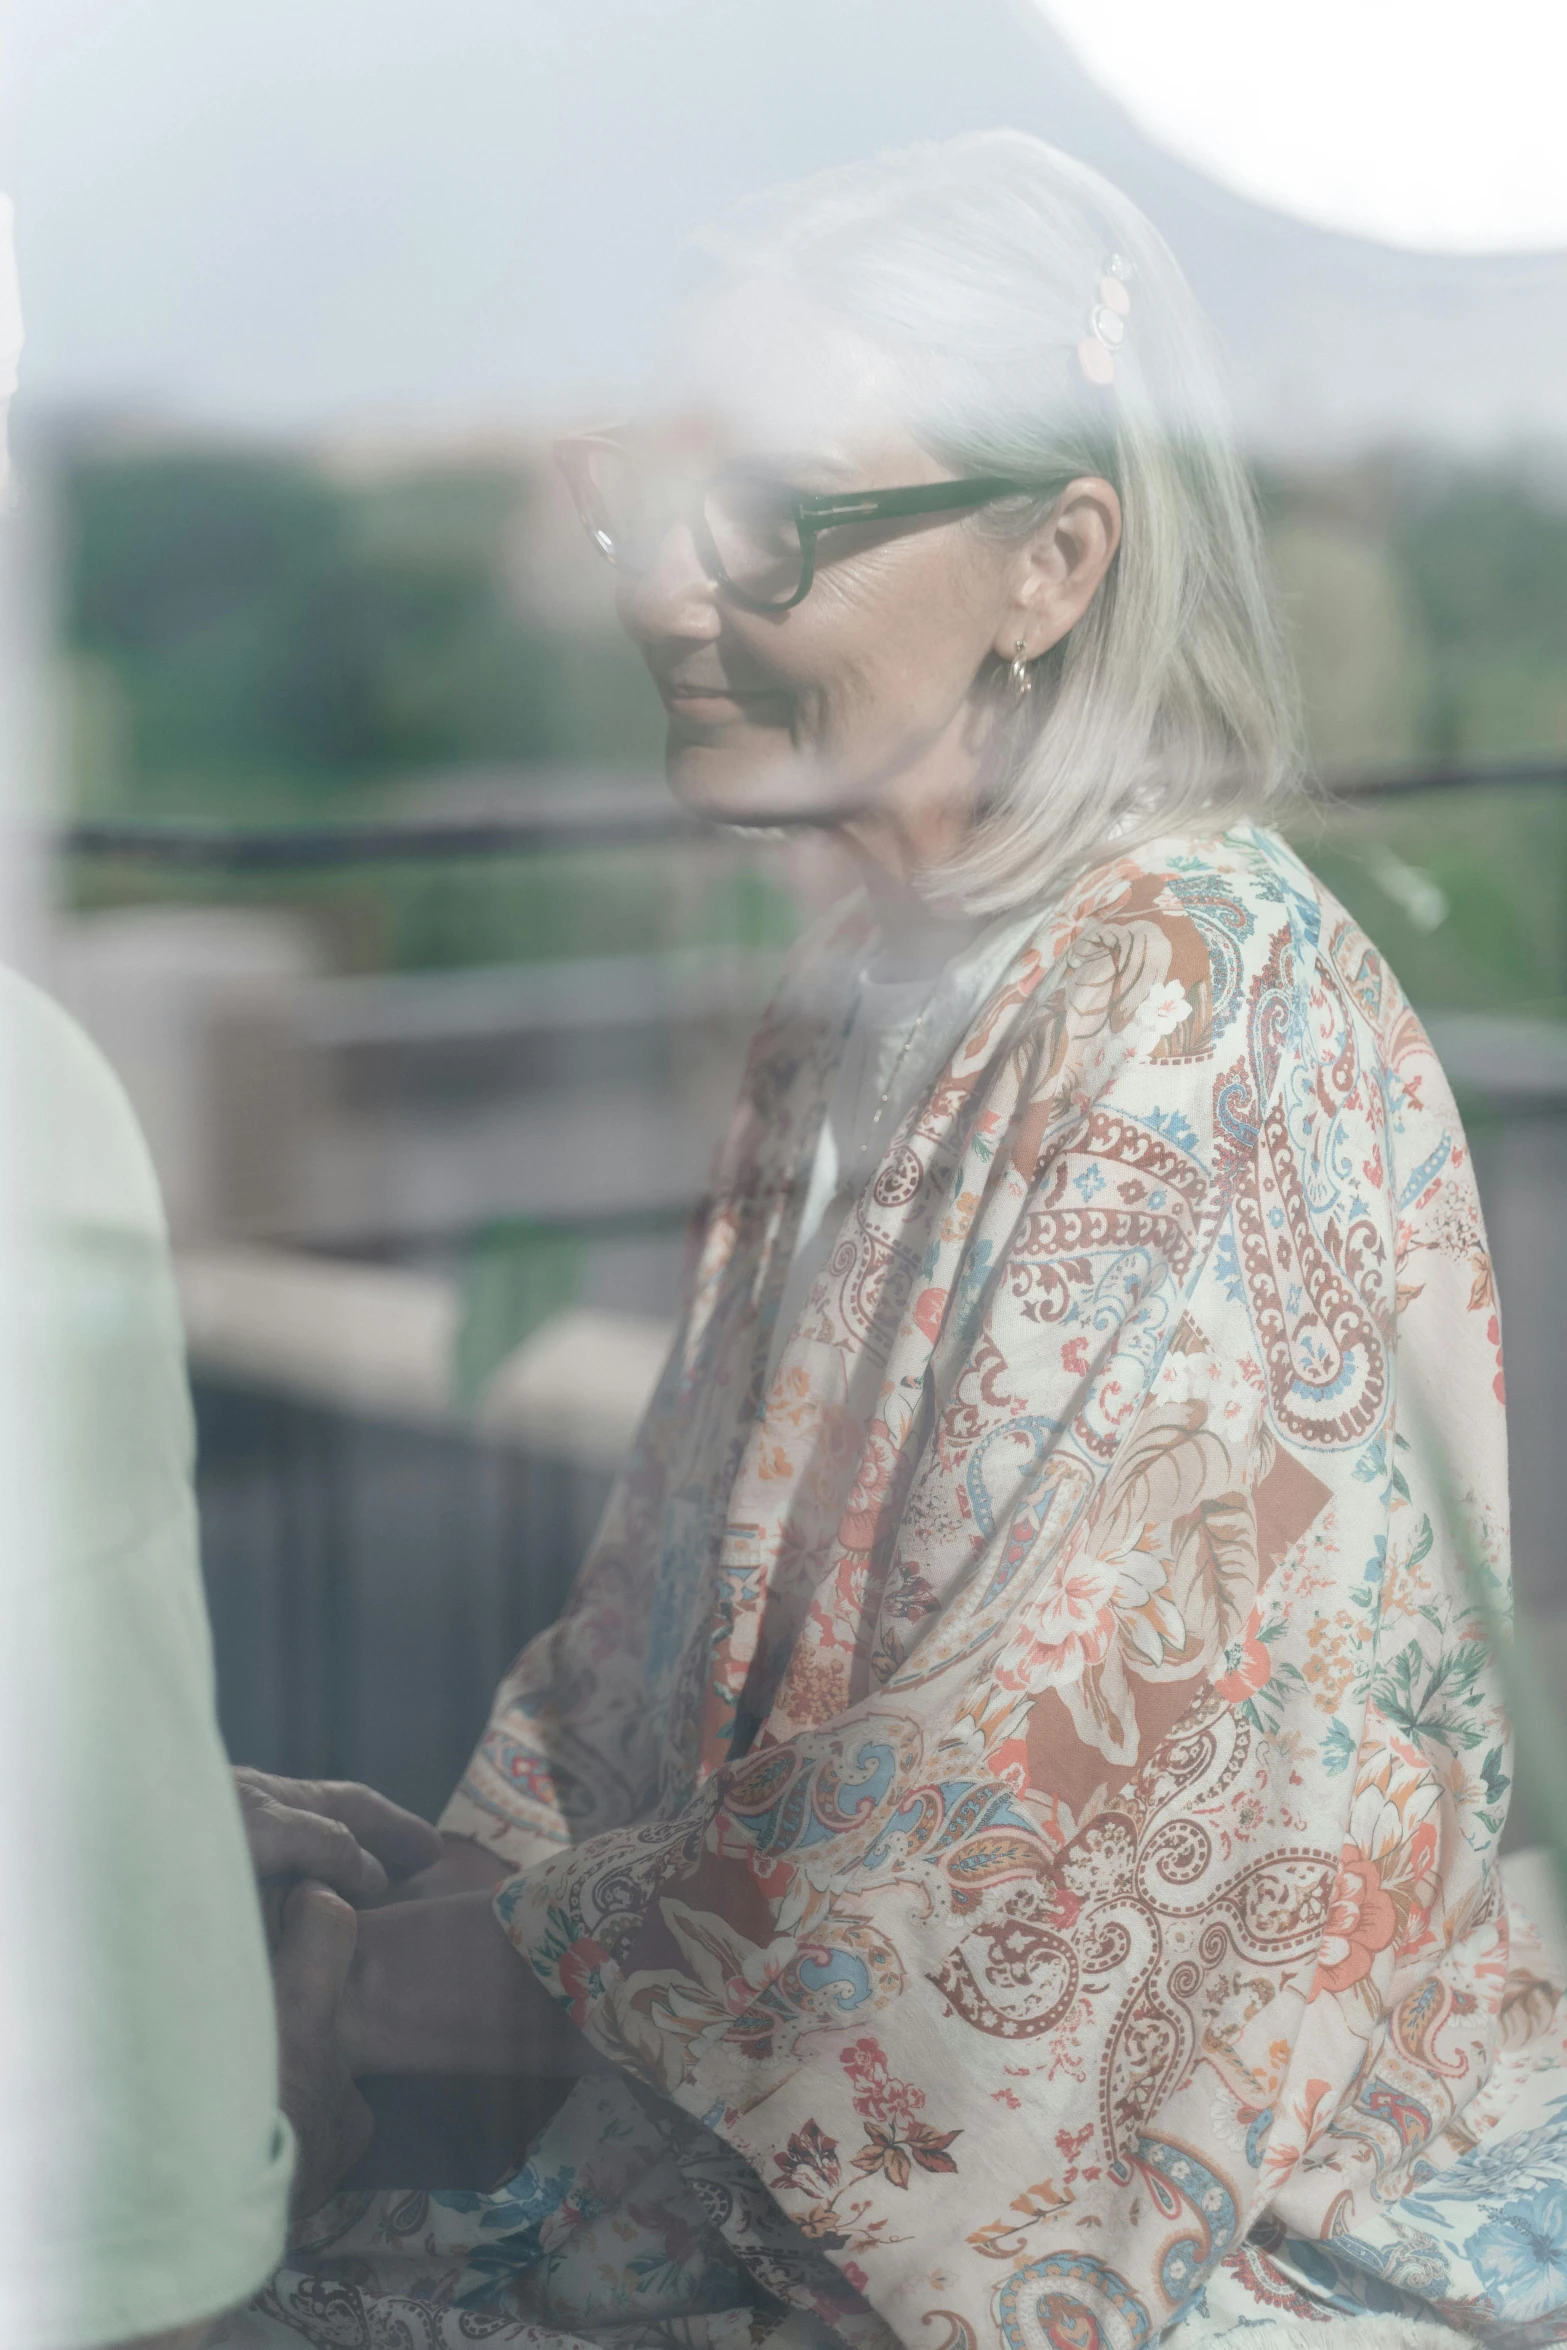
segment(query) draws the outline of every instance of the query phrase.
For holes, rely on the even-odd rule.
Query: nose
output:
[[[718,636],[721,625],[717,587],[702,560],[690,524],[671,525],[643,563],[620,570],[617,589],[617,610],[623,627],[635,640],[649,642],[677,637],[705,640]]]

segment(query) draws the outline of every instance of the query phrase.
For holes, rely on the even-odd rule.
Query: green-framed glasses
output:
[[[652,469],[615,433],[572,436],[557,443],[555,453],[591,539],[611,562],[631,570],[647,567],[673,520],[688,521],[701,557],[722,590],[744,608],[758,612],[784,612],[803,602],[814,581],[819,536],[826,530],[970,509],[1010,496],[1042,494],[1050,486],[993,474],[860,492],[806,494],[752,466],[734,465],[670,494],[668,475]]]

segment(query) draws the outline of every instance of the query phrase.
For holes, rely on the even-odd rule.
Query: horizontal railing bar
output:
[[[118,859],[185,870],[260,872],[327,870],[368,864],[464,861],[499,856],[528,856],[574,849],[658,845],[745,834],[696,819],[671,802],[651,801],[645,809],[616,808],[597,812],[554,809],[527,815],[309,825],[232,827],[191,821],[89,819],[63,828],[56,838],[61,853],[76,859]],[[1444,764],[1417,770],[1380,772],[1322,780],[1319,801],[1346,803],[1468,788],[1487,789],[1510,785],[1567,785],[1567,759],[1536,758],[1477,764]],[[798,827],[798,816],[783,814],[751,818],[744,832]]]
[[[487,818],[259,827],[216,826],[198,822],[95,820],[66,827],[58,837],[62,853],[75,858],[122,859],[186,869],[256,871],[327,869],[371,863],[445,862],[498,856],[526,856],[584,848],[654,845],[713,836],[714,831],[671,806],[655,805],[644,813],[619,810],[602,816]]]
[[[498,1209],[490,1214],[424,1223],[411,1220],[381,1227],[355,1227],[350,1231],[269,1229],[254,1236],[259,1245],[334,1259],[350,1256],[368,1262],[395,1261],[409,1254],[503,1242],[571,1238],[593,1241],[681,1235],[707,1204],[695,1191],[689,1197],[658,1200],[641,1207]]]
[[[1559,756],[1541,756],[1474,763],[1442,763],[1419,769],[1377,771],[1321,779],[1319,793],[1330,802],[1395,797],[1432,791],[1542,784],[1567,787],[1567,760]]]

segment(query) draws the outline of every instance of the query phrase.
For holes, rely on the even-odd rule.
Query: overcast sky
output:
[[[417,432],[552,422],[599,412],[637,375],[683,237],[747,190],[909,139],[1010,122],[1071,144],[1154,209],[1229,344],[1257,432],[1291,404],[1313,432],[1348,402],[1355,430],[1559,431],[1567,261],[1436,282],[1415,257],[1297,234],[1166,159],[1172,151],[1286,209],[1320,165],[1313,218],[1397,225],[1390,202],[1472,230],[1544,214],[1533,167],[1561,142],[1534,135],[1522,25],[1567,23],[1567,0],[1423,0],[1424,45],[1394,40],[1409,0],[1113,0],[1047,0],[1123,108],[1042,32],[1038,0],[0,0],[0,183],[15,194],[26,319],[21,411],[143,411],[158,419],[291,433],[364,425]],[[1493,157],[1512,124],[1530,165],[1507,179]],[[1555,107],[1561,76],[1540,75],[1542,102]]]
[[[130,402],[188,417],[290,428],[364,416],[436,422],[551,415],[634,374],[681,236],[745,190],[910,137],[1028,119],[1043,64],[1024,12],[1001,0],[8,0],[4,103],[6,181],[16,199],[28,341],[22,397],[44,406]]]

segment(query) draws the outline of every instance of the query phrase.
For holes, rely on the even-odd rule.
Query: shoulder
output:
[[[164,1220],[159,1189],[142,1133],[123,1087],[96,1046],[58,1003],[14,970],[0,964],[0,1108],[7,1134],[8,1178],[22,1211],[37,1207],[54,1223],[114,1228],[147,1236],[163,1236]]]
[[[1314,875],[1281,837],[1260,827],[1244,826],[1216,836],[1168,835],[1153,839],[1084,873],[1064,895],[1049,920],[1062,937],[1099,928],[1157,926],[1169,931],[1187,925],[1211,948],[1226,940],[1252,960],[1278,939],[1299,950],[1315,951],[1322,931],[1324,894]]]
[[[1287,844],[1269,832],[1249,826],[1211,837],[1176,835],[1151,840],[1081,875],[1027,932],[1020,961],[1032,966],[1041,1004],[1094,1007],[1109,1031],[1154,1029],[1161,1059],[1203,1062],[1264,998],[1306,1000],[1322,941],[1325,899],[1314,878]]]

